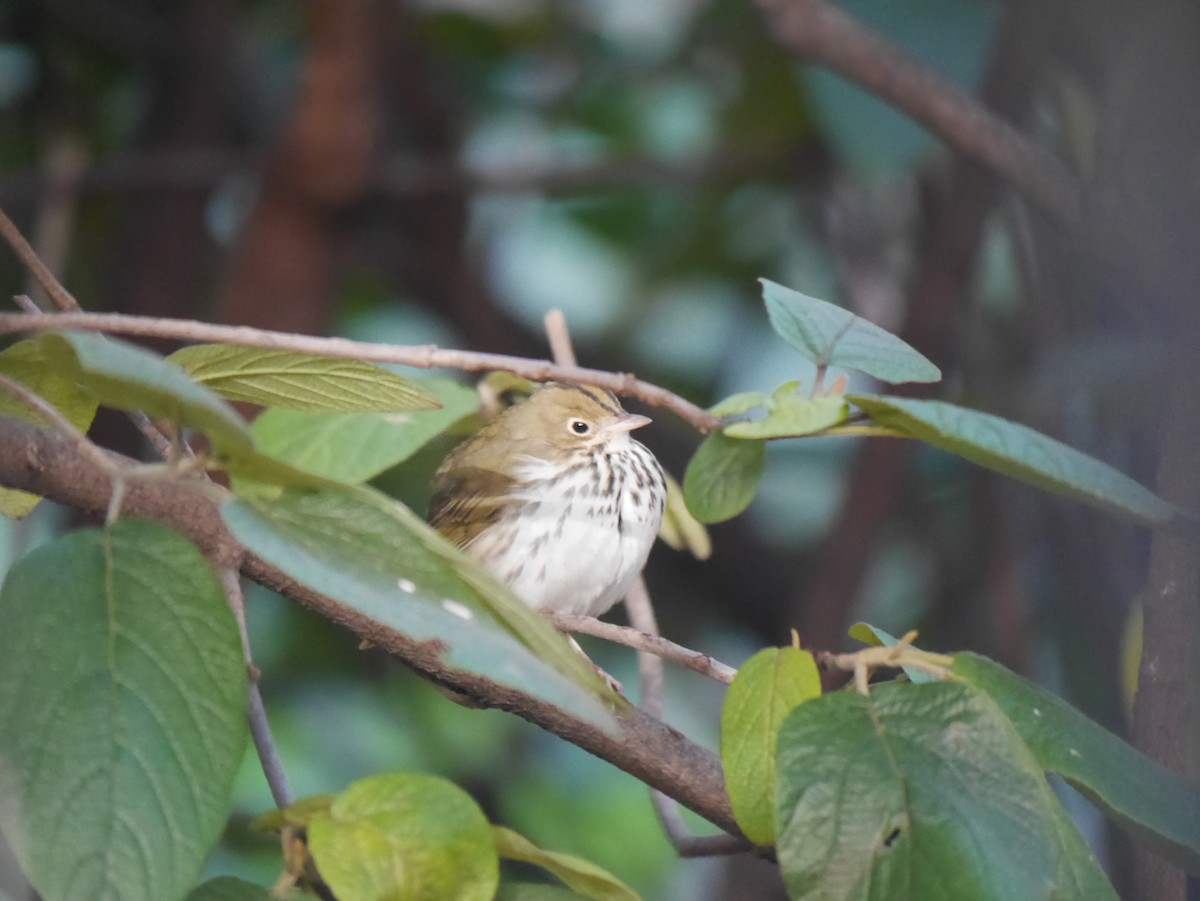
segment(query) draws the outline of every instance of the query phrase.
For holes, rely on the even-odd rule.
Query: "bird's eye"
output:
[[[579,436],[587,435],[591,430],[591,426],[588,422],[581,419],[572,419],[569,423],[569,427],[572,433]]]

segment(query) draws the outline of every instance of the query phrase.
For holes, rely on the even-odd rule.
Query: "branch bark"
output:
[[[672,411],[704,433],[716,427],[718,419],[687,400],[660,387],[637,379],[630,373],[615,373],[506,355],[442,349],[434,345],[403,346],[335,338],[320,338],[246,327],[217,325],[189,320],[174,320],[112,314],[80,313],[41,314],[0,314],[0,335],[39,330],[73,329],[195,342],[224,343],[350,359],[392,363],[422,368],[451,368],[470,371],[506,370],[534,381],[560,380],[592,384]]]
[[[731,834],[740,837],[726,796],[721,766],[715,755],[655,718],[633,708],[619,715],[619,731],[612,735],[545,702],[479,676],[450,669],[442,660],[442,646],[432,642],[417,642],[329,598],[305,588],[255,556],[246,553],[225,528],[209,484],[203,491],[183,480],[127,478],[121,507],[125,514],[141,516],[164,523],[190,538],[218,566],[233,566],[254,581],[272,589],[390,653],[427,678],[475,700],[481,705],[507,710],[605,760],[673,798]],[[113,489],[113,475],[62,435],[19,420],[0,416],[0,484],[32,492],[84,511],[99,513],[107,509]]]

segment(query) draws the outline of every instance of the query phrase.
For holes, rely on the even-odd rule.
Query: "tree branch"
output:
[[[231,344],[336,357],[406,365],[421,368],[449,368],[467,371],[506,370],[534,381],[559,380],[591,384],[611,390],[616,394],[635,397],[649,405],[667,408],[705,434],[717,426],[718,419],[682,397],[626,373],[615,373],[573,366],[559,366],[546,361],[504,355],[442,349],[434,345],[401,346],[336,338],[322,338],[237,326],[217,325],[189,320],[176,320],[114,314],[78,313],[48,314],[0,313],[0,335],[50,329],[72,329],[184,341]]]
[[[478,675],[452,670],[443,660],[443,647],[437,642],[417,642],[340,603],[300,585],[260,559],[246,553],[224,526],[210,485],[177,479],[129,480],[121,508],[127,513],[160,521],[192,539],[216,566],[237,566],[245,576],[272,589],[387,651],[431,680],[473,698],[482,705],[507,710],[609,762],[677,800],[731,834],[740,836],[725,793],[722,770],[716,756],[660,721],[632,708],[618,715],[619,730],[611,734],[537,698],[528,696]],[[113,489],[113,477],[62,435],[19,420],[0,416],[0,484],[29,491],[84,511],[101,512],[107,508]]]
[[[1042,210],[1069,226],[1078,222],[1082,213],[1082,191],[1076,179],[1055,156],[1026,138],[1019,130],[990,112],[971,95],[900,48],[825,0],[757,0],[777,40],[802,59],[828,67],[909,115],[962,154],[981,163],[1012,183]]]

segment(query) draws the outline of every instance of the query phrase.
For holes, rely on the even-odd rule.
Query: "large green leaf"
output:
[[[836,366],[860,370],[885,382],[895,384],[909,382],[936,382],[942,378],[939,368],[900,338],[841,307],[787,288],[765,279],[760,279],[770,321],[777,333],[819,366]]]
[[[1126,475],[1099,461],[1027,427],[995,416],[944,402],[853,394],[847,398],[877,423],[898,434],[912,437],[1043,489],[1080,500],[1150,526],[1170,526],[1177,518],[1178,510]]]
[[[791,898],[945,901],[1048,898],[1116,899],[1115,894],[1076,830],[1069,823],[1041,770],[1007,718],[985,695],[962,683],[919,684],[895,683],[876,686],[869,697],[850,692],[832,693],[800,705],[785,719],[778,742],[777,853]]]
[[[205,433],[218,453],[236,455],[250,452],[253,448],[250,433],[240,416],[219,396],[194,382],[180,367],[143,348],[112,338],[90,333],[45,333],[38,339],[46,359],[62,373],[73,379],[102,405],[124,410],[141,410],[153,418],[169,420]]]
[[[700,522],[713,523],[729,519],[743,511],[753,500],[763,468],[765,456],[765,443],[761,440],[748,440],[731,438],[715,431],[704,440],[688,464],[684,480],[684,494],[687,507]]]
[[[347,901],[445,901],[491,901],[499,884],[499,864],[489,822],[472,798],[448,780],[422,773],[396,773],[373,776],[357,781],[335,798],[328,812],[315,815],[308,824],[308,845],[321,876],[338,898]]]
[[[167,358],[186,370],[194,380],[228,399],[273,407],[314,412],[395,412],[436,409],[439,402],[418,383],[393,373],[374,363],[228,344],[210,344],[185,347]]]
[[[182,898],[194,884],[203,861],[224,828],[232,783],[244,751],[246,674],[237,627],[215,576],[193,544],[159,524],[126,519],[105,530],[78,531],[32,552],[12,569],[0,593],[0,804],[4,831],[29,879],[46,901]]]
[[[593,863],[573,855],[543,850],[515,831],[501,826],[492,826],[493,835],[497,851],[501,858],[514,860],[535,865],[554,874],[581,897],[595,901],[638,901],[639,896],[621,881]]]
[[[19,383],[50,404],[81,432],[86,432],[95,414],[97,405],[94,399],[80,388],[73,379],[66,378],[46,362],[39,342],[25,339],[0,352],[0,375]],[[0,515],[16,518],[28,514],[40,500],[36,495],[14,489],[0,488]],[[41,416],[12,396],[0,392],[0,415],[15,417],[42,425],[46,425]]]
[[[955,655],[954,672],[992,698],[1013,723],[1042,768],[1062,776],[1140,838],[1191,872],[1200,872],[1200,788],[1175,775],[1052,694],[986,658],[968,652]]]
[[[476,392],[449,380],[436,380],[426,385],[441,404],[440,409],[396,414],[364,413],[318,414],[276,409],[265,410],[253,423],[252,432],[259,450],[301,469],[331,478],[353,483],[366,481],[407,459],[432,439],[477,410],[480,401]]]
[[[776,744],[781,723],[796,706],[821,695],[820,677],[812,654],[794,647],[765,648],[753,656],[740,668],[726,695],[721,717],[721,754],[727,790],[736,820],[748,838],[759,845],[771,845],[775,842]]]
[[[275,498],[237,498],[222,504],[222,517],[239,541],[251,551],[305,585],[416,640],[441,643],[445,662],[456,669],[473,672],[547,701],[605,728],[615,728],[607,706],[617,698],[590,666],[547,621],[442,538],[403,505],[372,490],[348,487],[308,493],[286,492]]]

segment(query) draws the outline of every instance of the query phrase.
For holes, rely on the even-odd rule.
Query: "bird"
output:
[[[643,569],[658,532],[666,502],[666,485],[662,468],[652,452],[629,433],[650,423],[650,418],[625,411],[614,393],[594,386],[551,381],[538,388],[524,401],[509,407],[450,452],[434,475],[429,517],[434,529],[510,587],[523,602],[538,610],[599,617],[620,601]]]

